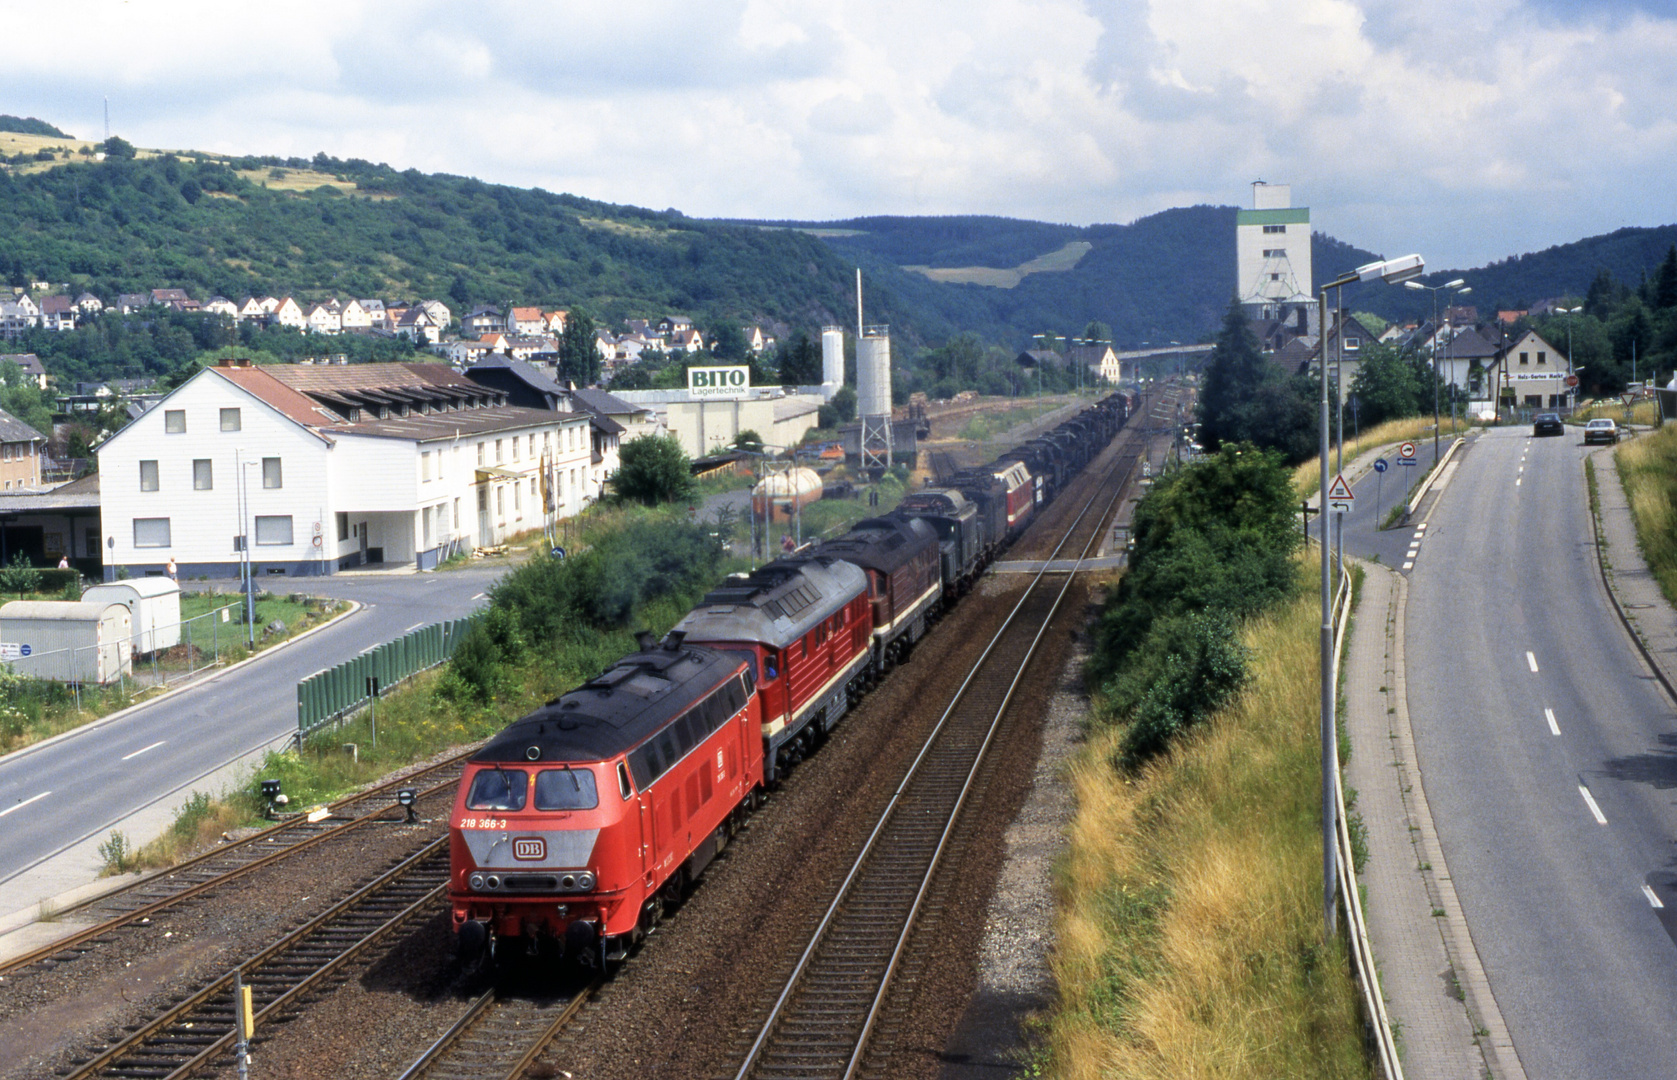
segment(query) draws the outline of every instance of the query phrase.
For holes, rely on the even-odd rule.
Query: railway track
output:
[[[883,813],[741,1061],[735,1080],[807,1080],[818,1077],[854,1077],[862,1070],[895,978],[903,968],[910,938],[932,895],[933,879],[1005,713],[1074,577],[1043,572],[1034,578],[951,702]],[[1105,479],[1065,533],[1053,556],[1086,557],[1098,540],[1125,486],[1112,480],[1128,476],[1146,443],[1138,438],[1123,445]]]
[[[196,1074],[230,1053],[236,1043],[234,985],[237,974],[251,990],[258,1028],[295,1009],[309,995],[343,974],[350,963],[422,914],[438,906],[445,896],[448,868],[447,836],[441,837],[258,954],[133,1029],[131,1033],[75,1064],[68,1080],[107,1078],[174,1080]]]
[[[400,1080],[517,1080],[576,1014],[599,985],[598,980],[573,995],[554,999],[523,998],[491,989],[474,1001],[465,1014],[402,1075]]]
[[[398,790],[414,788],[416,803],[445,794],[449,798],[474,747],[427,768],[330,803],[325,815],[298,815],[244,839],[231,842],[122,889],[61,910],[56,914],[61,918],[78,916],[97,920],[93,924],[39,948],[0,963],[0,975],[8,975],[38,964],[50,967],[71,962],[93,950],[113,932],[146,920],[159,912],[223,886],[240,877],[380,821],[399,820],[400,808],[391,801]]]

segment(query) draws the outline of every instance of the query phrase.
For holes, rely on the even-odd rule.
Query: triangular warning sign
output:
[[[1327,498],[1331,501],[1354,501],[1354,495],[1342,475],[1337,475],[1330,486]]]

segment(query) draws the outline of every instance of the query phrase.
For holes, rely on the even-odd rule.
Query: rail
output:
[[[457,1021],[401,1075],[400,1080],[419,1080],[423,1077],[456,1075],[517,1080],[602,984],[598,979],[568,998],[551,1004],[503,996],[493,987],[474,1001]],[[528,1034],[531,1027],[540,1027],[533,1039]]]
[[[1076,574],[1067,573],[1057,593],[1040,587],[1051,572],[1046,567],[1037,573],[956,692],[892,796],[798,960],[739,1068],[736,1080],[755,1075],[811,1075],[832,1068],[835,1074],[853,1078],[861,1064],[937,871],[1002,720]],[[1084,539],[1078,562],[1100,541],[1103,522],[1124,490],[1118,483]],[[1092,497],[1069,527],[1053,555],[1060,554],[1099,499]],[[1107,476],[1108,481],[1135,458],[1121,454]],[[1000,648],[1011,664],[989,663]],[[783,1073],[768,1072],[784,1060]]]

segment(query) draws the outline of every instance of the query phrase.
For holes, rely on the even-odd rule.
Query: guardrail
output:
[[[369,649],[351,659],[308,676],[297,684],[298,740],[339,721],[371,702],[375,680],[379,696],[409,677],[447,661],[475,620],[475,616],[429,624]]]
[[[1336,837],[1339,890],[1347,915],[1348,942],[1378,1058],[1386,1080],[1403,1080],[1404,1076],[1382,991],[1357,884],[1353,850],[1345,801],[1343,777],[1335,754],[1334,778],[1336,809]],[[1337,681],[1351,606],[1352,583],[1348,568],[1341,562],[1339,590],[1334,602],[1335,624],[1332,670]]]

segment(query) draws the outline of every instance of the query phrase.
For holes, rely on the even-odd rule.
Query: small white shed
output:
[[[13,601],[0,606],[0,658],[19,674],[56,681],[104,684],[132,672],[132,617],[127,607],[120,603],[52,601]]]
[[[180,588],[174,580],[162,575],[120,581],[92,586],[82,596],[82,602],[121,603],[128,609],[132,618],[133,652],[137,655],[146,655],[178,645],[181,641]]]

